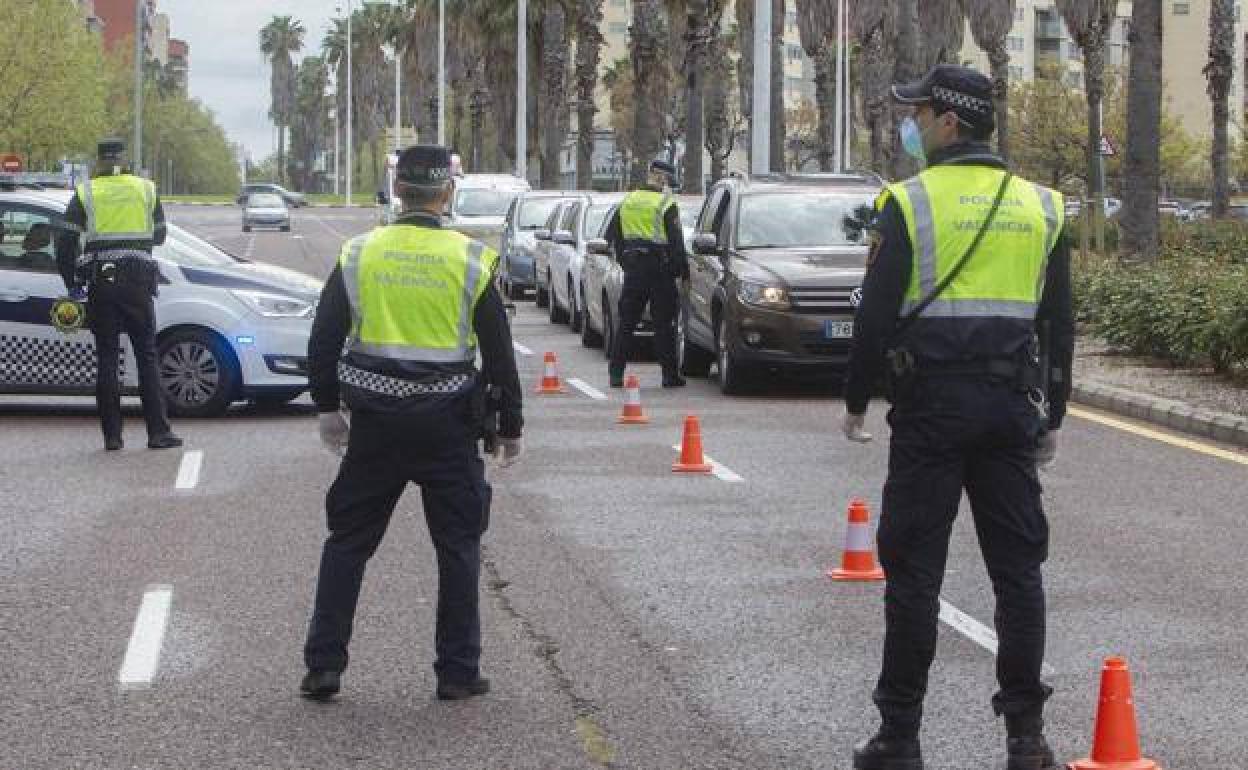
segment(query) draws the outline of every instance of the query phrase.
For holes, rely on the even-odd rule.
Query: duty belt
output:
[[[1019,361],[1011,359],[983,359],[975,361],[939,363],[935,362],[917,362],[917,370],[920,376],[929,377],[984,377],[1002,380],[1033,388],[1039,384],[1039,374],[1036,367],[1022,365]]]
[[[378,394],[398,398],[408,398],[427,395],[447,395],[461,392],[471,383],[473,376],[466,374],[458,374],[439,380],[418,382],[380,374],[353,366],[341,361],[338,366],[338,374],[340,382]]]

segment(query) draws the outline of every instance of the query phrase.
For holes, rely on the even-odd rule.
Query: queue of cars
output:
[[[766,375],[777,373],[835,374],[847,365],[854,313],[861,296],[871,207],[883,184],[874,174],[778,174],[751,178],[730,177],[715,184],[705,197],[681,196],[679,200],[690,260],[691,282],[683,296],[676,343],[683,374],[705,377],[715,368],[722,392],[736,394],[766,382]],[[502,242],[501,286],[514,298],[532,289],[537,306],[547,308],[551,324],[567,324],[587,348],[601,347],[608,356],[614,339],[623,274],[604,233],[622,193],[536,191],[520,195],[509,211]],[[638,331],[650,334],[648,314]]]

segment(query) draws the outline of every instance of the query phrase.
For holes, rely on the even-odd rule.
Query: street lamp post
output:
[[[527,0],[517,0],[517,90],[516,113],[516,176],[522,179],[527,179],[527,60]]]
[[[134,134],[132,159],[135,167],[135,174],[142,174],[142,124],[143,102],[143,58],[144,6],[147,0],[135,0],[135,41],[134,58],[135,91],[134,106],[135,110],[134,123]]]
[[[445,113],[446,91],[446,66],[445,13],[445,0],[439,0],[438,54],[438,119],[437,123],[438,135],[438,145],[446,146]]]
[[[753,93],[751,139],[751,168],[753,174],[764,174],[770,172],[770,132],[771,72],[772,0],[755,0],[755,17],[753,51]]]

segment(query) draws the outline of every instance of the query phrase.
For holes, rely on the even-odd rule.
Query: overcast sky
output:
[[[170,16],[172,37],[186,40],[190,45],[190,93],[212,109],[232,140],[243,143],[254,160],[258,161],[275,151],[274,129],[269,119],[269,69],[258,48],[258,32],[274,15],[290,15],[302,22],[306,30],[305,53],[317,53],[337,7],[345,4],[345,0],[158,0],[158,9]]]

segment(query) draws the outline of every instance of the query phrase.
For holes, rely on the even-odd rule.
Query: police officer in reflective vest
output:
[[[152,181],[133,175],[126,167],[126,146],[122,139],[104,139],[98,144],[98,175],[78,187],[65,213],[67,227],[57,244],[58,267],[72,299],[88,299],[88,320],[95,338],[97,359],[96,399],[107,450],[123,449],[123,424],[120,399],[119,367],[121,355],[120,336],[123,331],[129,337],[136,362],[149,449],[177,448],[183,443],[171,430],[161,389],[156,350],[155,302],[160,275],[151,250],[165,241],[166,225],[162,206]]]
[[[1037,470],[1053,461],[1069,391],[1073,341],[1069,247],[1063,232],[1062,195],[1012,175],[988,144],[995,125],[992,81],[974,70],[942,64],[917,83],[893,87],[895,100],[914,109],[901,126],[902,145],[927,168],[911,179],[889,186],[879,198],[875,236],[857,316],[845,396],[844,433],[852,441],[870,441],[863,422],[869,399],[881,375],[892,402],[890,455],[877,546],[886,577],[884,664],[873,696],[882,716],[882,729],[853,752],[856,770],[917,770],[922,767],[919,730],[929,668],[935,654],[940,597],[952,527],[965,489],[996,600],[998,693],[991,699],[995,714],[1005,716],[1009,770],[1051,770],[1057,765],[1043,735],[1042,708],[1052,691],[1040,678],[1045,647],[1045,599],[1041,571],[1049,541]],[[965,767],[986,766],[980,758],[966,757]]]
[[[341,672],[346,668],[354,615],[367,561],[379,545],[407,483],[420,486],[425,516],[437,558],[439,579],[436,618],[436,693],[440,699],[459,699],[487,693],[490,683],[480,675],[481,638],[479,608],[480,539],[488,527],[491,494],[477,446],[486,414],[497,414],[498,458],[503,466],[512,464],[521,453],[521,395],[505,306],[494,284],[498,255],[482,244],[441,226],[440,215],[450,197],[451,152],[437,145],[405,148],[397,163],[395,189],[404,209],[397,222],[348,241],[321,295],[309,346],[310,389],[320,414],[320,435],[328,449],[345,455],[326,502],[329,534],[322,554],[313,614],[303,654],[308,671],[300,688],[307,697],[328,698],[339,691]],[[479,349],[483,364],[481,372],[474,366]]]
[[[689,270],[678,206],[670,190],[676,169],[669,163],[658,160],[651,162],[646,187],[630,193],[617,208],[606,230],[606,236],[619,260],[624,276],[618,311],[619,327],[611,348],[609,374],[611,387],[622,387],[625,367],[631,351],[635,329],[648,303],[653,324],[656,355],[662,367],[662,383],[664,387],[678,387],[686,384],[678,369],[675,326],[678,317],[680,297],[676,282],[688,280]]]

